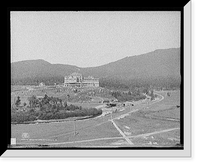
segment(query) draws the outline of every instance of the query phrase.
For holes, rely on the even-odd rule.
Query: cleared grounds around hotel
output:
[[[175,146],[180,143],[180,106],[180,95],[180,91],[174,91],[170,92],[170,96],[166,96],[167,92],[162,91],[156,93],[161,95],[158,101],[148,101],[146,100],[141,103],[134,106],[127,106],[121,111],[95,118],[75,121],[72,119],[60,122],[29,124],[25,124],[11,125],[11,137],[17,139],[17,145],[38,147],[42,146],[49,147],[127,147],[131,146],[136,147],[149,147]],[[111,118],[128,139],[130,139],[133,144],[131,145],[127,142],[116,128],[111,122]],[[90,107],[93,107],[101,104],[97,102],[86,102],[84,103],[79,103],[79,105]],[[59,96],[57,92],[54,89],[55,93]],[[59,93],[63,95],[65,93]],[[165,98],[161,98],[162,95]]]

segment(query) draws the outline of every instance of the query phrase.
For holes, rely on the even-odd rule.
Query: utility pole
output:
[[[76,120],[74,120],[74,144],[75,142],[76,130]]]
[[[74,120],[74,137],[76,134],[76,120]]]

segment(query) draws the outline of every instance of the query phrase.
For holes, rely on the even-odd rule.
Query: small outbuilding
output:
[[[45,85],[44,81],[43,83],[42,81],[40,84],[39,82],[39,87],[44,87]]]

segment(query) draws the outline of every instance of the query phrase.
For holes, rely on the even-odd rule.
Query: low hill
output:
[[[16,79],[22,79],[32,77],[30,78],[39,77],[53,77],[62,76],[66,74],[70,74],[71,72],[75,71],[77,67],[76,66],[66,65],[56,64],[52,64],[43,60],[29,60],[25,61],[15,62],[11,64],[11,78]]]

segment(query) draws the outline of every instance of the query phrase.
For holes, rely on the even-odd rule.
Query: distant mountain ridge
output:
[[[100,78],[114,78],[124,80],[131,80],[140,79],[146,80],[154,78],[156,79],[160,78],[165,79],[171,78],[180,80],[180,48],[172,48],[168,49],[161,49],[153,51],[148,53],[135,56],[126,57],[117,61],[106,64],[101,66],[93,67],[87,67],[83,68],[71,65],[61,64],[52,64],[43,60],[30,60],[11,63],[11,81],[20,80],[31,78],[31,79],[36,78],[61,78],[74,72],[78,72],[86,76],[92,75],[92,76]]]
[[[128,57],[122,59],[99,67],[85,68],[83,72],[87,74],[92,73],[97,76],[101,76],[104,75],[104,77],[120,77],[130,79],[134,78],[155,77],[167,77],[165,76],[179,77],[180,75],[180,49],[165,49],[161,50],[156,50],[152,52],[140,55]]]

